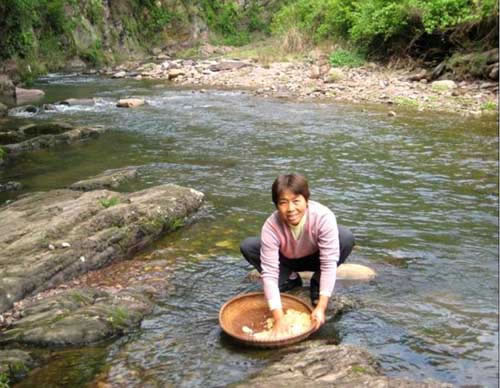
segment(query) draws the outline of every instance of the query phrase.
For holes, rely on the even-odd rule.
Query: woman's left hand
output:
[[[313,311],[311,314],[312,322],[313,326],[316,330],[320,328],[325,322],[325,309],[318,305]]]

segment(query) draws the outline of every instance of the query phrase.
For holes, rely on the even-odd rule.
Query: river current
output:
[[[257,235],[264,220],[273,209],[270,193],[271,183],[279,173],[299,172],[308,176],[313,198],[334,210],[339,223],[353,230],[358,247],[347,260],[372,267],[379,274],[372,282],[339,284],[336,291],[358,300],[362,306],[325,325],[314,337],[336,339],[341,343],[363,346],[376,357],[387,375],[422,380],[430,378],[459,385],[476,384],[486,387],[498,387],[498,293],[499,289],[498,218],[498,133],[496,117],[465,119],[457,115],[398,110],[397,117],[388,117],[386,108],[265,99],[239,91],[175,89],[165,83],[55,75],[39,80],[35,86],[46,91],[46,104],[67,98],[97,98],[94,106],[77,105],[14,120],[61,120],[77,125],[103,125],[111,129],[96,140],[72,146],[40,151],[25,156],[0,174],[0,181],[20,180],[26,192],[59,188],[114,167],[141,166],[140,185],[146,187],[170,182],[195,188],[206,194],[206,202],[195,223],[163,238],[155,248],[169,248],[175,273],[169,281],[169,295],[157,303],[153,314],[145,319],[138,331],[114,341],[87,348],[53,352],[52,361],[31,374],[20,386],[85,386],[106,372],[112,385],[132,387],[157,386],[196,387],[222,386],[241,380],[265,366],[277,351],[243,349],[222,336],[216,316],[221,305],[237,293],[260,289],[245,278],[250,268],[239,254],[239,242],[247,236]],[[146,99],[146,105],[135,109],[116,109],[116,99],[136,95]],[[2,194],[0,203],[20,194]]]

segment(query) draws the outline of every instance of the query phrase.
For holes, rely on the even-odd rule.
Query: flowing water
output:
[[[277,174],[294,171],[307,175],[314,199],[332,208],[339,222],[354,231],[358,247],[348,260],[372,267],[379,273],[375,281],[339,286],[338,291],[361,301],[362,307],[326,324],[314,337],[335,338],[342,343],[361,345],[377,357],[387,375],[420,380],[431,378],[460,385],[498,386],[498,135],[496,118],[469,119],[438,113],[399,112],[397,117],[389,117],[381,108],[262,99],[241,92],[174,89],[163,83],[111,80],[70,76],[53,76],[40,80],[38,86],[46,91],[45,103],[68,98],[97,97],[97,105],[60,108],[57,112],[38,114],[30,120],[62,120],[81,125],[103,125],[111,129],[98,139],[77,145],[28,154],[0,175],[0,181],[16,180],[23,183],[25,192],[60,188],[108,169],[133,165],[141,167],[139,188],[170,182],[195,188],[206,194],[206,202],[195,223],[164,238],[156,247],[167,248],[175,271],[168,283],[169,291],[137,332],[99,346],[51,353],[51,362],[33,373],[20,386],[83,386],[104,372],[115,386],[223,386],[242,379],[265,366],[278,351],[242,349],[221,334],[216,316],[222,303],[237,293],[260,289],[245,278],[250,268],[241,258],[238,246],[244,237],[258,234],[262,223],[273,209],[269,188]],[[116,109],[116,98],[143,96],[148,104],[136,109]],[[3,194],[0,201],[16,198],[17,194]]]

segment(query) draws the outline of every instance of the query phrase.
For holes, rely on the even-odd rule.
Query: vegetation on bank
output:
[[[147,50],[173,40],[186,40],[181,31],[192,32],[200,22],[208,29],[211,43],[240,46],[264,37],[275,37],[289,51],[300,51],[309,45],[321,45],[327,42],[339,44],[350,51],[331,54],[331,64],[354,65],[368,56],[378,59],[409,58],[435,64],[447,58],[462,66],[481,66],[480,55],[473,54],[474,60],[464,59],[455,53],[479,53],[498,47],[498,0],[273,0],[269,1],[257,0],[201,0],[197,3],[190,0],[117,0],[110,6],[103,0],[0,0],[0,61],[14,59],[24,80],[33,78],[43,72],[63,67],[69,58],[80,58],[93,67],[123,59],[133,51]],[[475,77],[485,76],[479,70]]]

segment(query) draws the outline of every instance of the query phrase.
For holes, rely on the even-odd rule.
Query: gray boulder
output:
[[[34,101],[38,100],[44,96],[45,92],[41,90],[37,89],[25,89],[17,87],[15,89],[15,95],[16,103],[19,104],[25,104],[25,103]]]
[[[133,193],[125,194],[104,190],[81,193],[73,190],[57,190],[29,194],[14,202],[0,208],[0,296],[0,313],[10,309],[16,301],[53,287],[86,272],[100,268],[110,263],[114,260],[128,258],[166,232],[176,228],[184,219],[201,206],[203,199],[203,194],[195,190],[171,184],[168,184]]]
[[[282,388],[295,387],[315,388],[328,387],[366,387],[389,388],[395,387],[414,388],[448,388],[452,385],[432,381],[422,382],[417,382],[404,379],[382,376],[378,362],[366,350],[350,345],[332,345],[324,341],[309,341],[303,344],[290,349],[290,352],[249,379],[232,385],[233,388],[238,387]]]
[[[84,180],[79,181],[71,185],[69,188],[73,190],[88,191],[99,189],[115,189],[119,187],[123,182],[136,178],[138,169],[135,167],[125,167],[127,168],[115,169],[107,170],[95,177]]]
[[[79,346],[95,343],[108,338],[126,333],[138,326],[145,315],[152,312],[153,304],[147,297],[135,291],[126,289],[114,294],[93,289],[71,289],[57,295],[36,301],[22,311],[23,318],[14,322],[10,328],[0,334],[0,345],[7,345],[18,344],[26,346]]]

